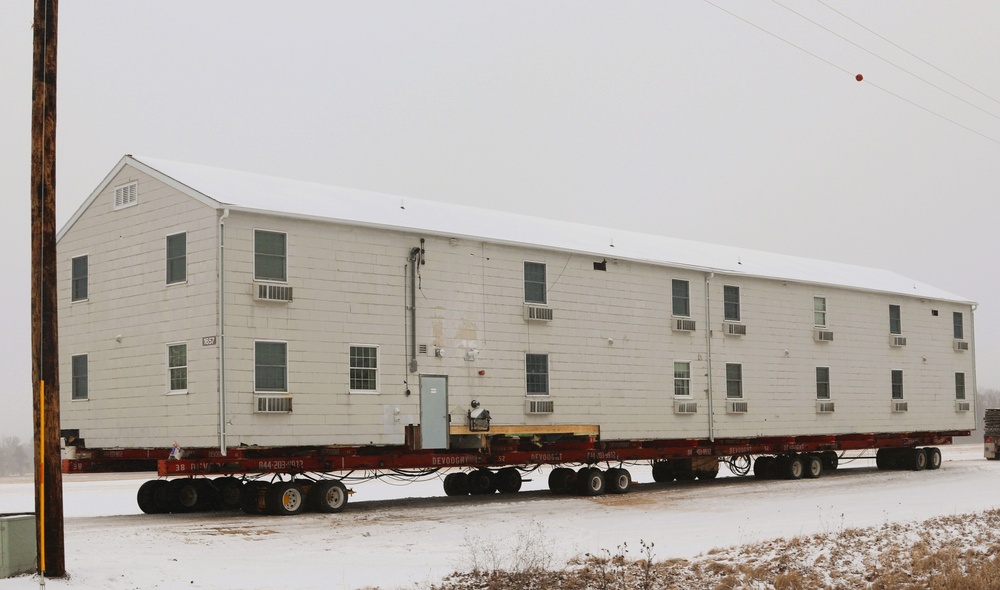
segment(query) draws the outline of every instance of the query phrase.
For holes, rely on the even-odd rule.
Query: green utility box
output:
[[[24,513],[20,514],[0,514],[0,578],[7,578],[18,575],[32,573],[37,571],[36,559],[37,555],[36,536],[36,521],[34,513]]]

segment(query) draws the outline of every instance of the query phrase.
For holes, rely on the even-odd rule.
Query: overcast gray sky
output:
[[[59,17],[57,204],[60,227],[125,153],[170,159],[889,269],[977,301],[975,320],[979,387],[1000,389],[1000,277],[993,257],[1000,252],[1000,4],[992,1],[701,0],[650,2],[324,2],[144,1],[61,2]],[[0,227],[12,246],[0,308],[7,338],[0,341],[0,433],[31,437],[29,205],[32,1],[0,0],[0,174],[5,202]]]

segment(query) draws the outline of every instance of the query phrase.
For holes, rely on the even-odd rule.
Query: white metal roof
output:
[[[637,261],[723,273],[893,293],[914,297],[970,303],[968,299],[889,271],[667,237],[540,218],[504,212],[410,198],[145,157],[125,156],[60,232],[60,238],[125,164],[131,165],[162,180],[210,206],[394,229],[491,242],[540,247],[616,259]]]

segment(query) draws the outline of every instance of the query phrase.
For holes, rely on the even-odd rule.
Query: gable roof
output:
[[[60,239],[126,164],[140,170],[211,207],[350,224],[529,247],[539,247],[606,258],[626,260],[740,276],[759,277],[973,304],[970,300],[890,271],[858,266],[594,226],[372,192],[152,158],[125,155],[57,235]]]

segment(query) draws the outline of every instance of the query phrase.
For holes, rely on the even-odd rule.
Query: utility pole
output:
[[[39,568],[43,585],[45,577],[65,577],[65,563],[60,443],[57,319],[55,222],[57,13],[58,0],[34,0],[31,153],[32,271],[31,307],[32,321],[32,376],[34,421],[36,525]]]

